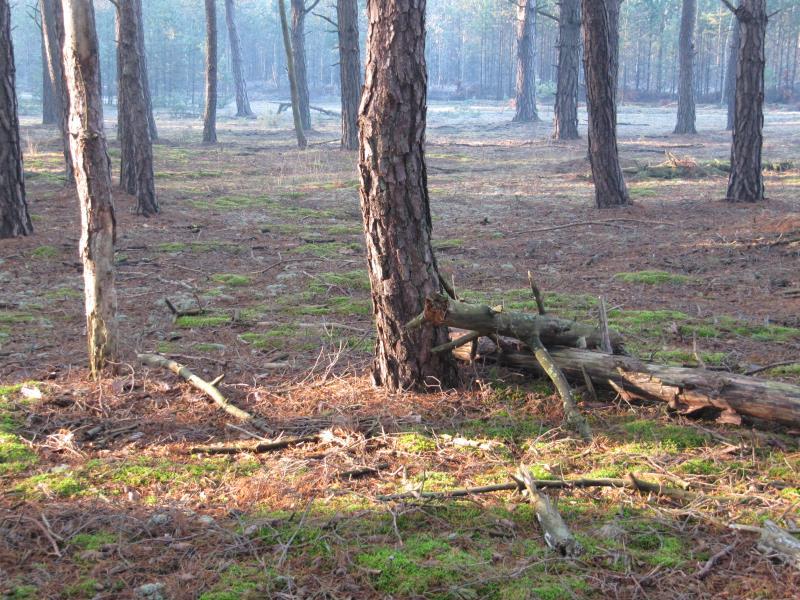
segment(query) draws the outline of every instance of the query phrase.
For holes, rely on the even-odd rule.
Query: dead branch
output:
[[[561,556],[570,557],[578,556],[582,551],[582,547],[569,530],[566,524],[548,496],[539,491],[529,470],[520,465],[517,476],[524,485],[528,493],[530,502],[533,506],[539,523],[544,533],[544,538],[547,545]]]
[[[545,346],[544,346],[537,335],[527,341],[539,363],[553,383],[562,399],[564,420],[569,427],[578,432],[584,441],[590,441],[592,437],[591,430],[587,420],[579,411],[571,388],[563,372],[555,362]]]
[[[601,226],[625,228],[621,223],[633,223],[649,225],[661,225],[674,226],[674,223],[659,221],[650,221],[628,218],[617,218],[599,221],[595,220],[591,220],[574,222],[553,226],[532,229],[522,230],[506,233],[506,237],[535,233],[540,233],[559,230],[569,228],[596,225]]]
[[[262,420],[243,410],[231,404],[219,391],[215,386],[194,374],[186,367],[172,360],[157,354],[138,354],[137,357],[140,362],[151,367],[158,367],[167,369],[183,378],[193,386],[211,398],[217,406],[229,414],[242,421],[247,422],[257,429],[266,430],[267,426]]]
[[[678,499],[691,499],[695,496],[689,492],[656,484],[634,477],[633,479],[611,478],[583,478],[570,480],[546,479],[532,480],[537,488],[548,489],[566,489],[600,487],[624,488],[647,493],[652,493]],[[462,488],[441,492],[411,491],[388,495],[380,495],[376,497],[380,501],[390,501],[410,499],[449,499],[502,491],[520,491],[526,488],[523,483],[515,479],[511,482],[486,486],[467,488]]]
[[[413,329],[427,322],[437,326],[444,325],[476,332],[484,336],[497,335],[508,336],[524,341],[537,336],[545,347],[560,346],[583,348],[600,348],[602,333],[595,327],[549,315],[535,315],[518,311],[508,311],[502,308],[476,304],[468,304],[450,299],[441,294],[434,294],[426,299],[423,312],[406,325],[406,329]],[[611,340],[615,349],[621,348],[621,337],[614,333]]]
[[[536,302],[539,315],[545,315],[546,312],[540,291],[533,278],[531,271],[528,271],[528,278],[530,287],[533,295]]]
[[[735,548],[735,544],[730,544],[710,557],[703,566],[703,567],[696,572],[695,576],[699,579],[704,579],[711,571],[716,564],[720,560],[730,553]]]
[[[317,442],[321,439],[321,435],[306,435],[308,436],[288,437],[268,442],[261,442],[257,444],[242,445],[244,444],[230,445],[199,446],[191,447],[188,451],[189,454],[223,454],[230,455],[244,453],[266,453],[305,443],[313,443]]]
[[[382,470],[389,468],[389,463],[382,462],[374,467],[367,466],[341,472],[337,474],[337,478],[342,479],[354,479],[370,475],[378,474]]]
[[[771,520],[766,520],[763,527],[758,527],[735,524],[728,525],[732,529],[755,532],[761,534],[757,547],[761,551],[769,557],[777,559],[800,570],[800,541],[788,532],[780,527]]]

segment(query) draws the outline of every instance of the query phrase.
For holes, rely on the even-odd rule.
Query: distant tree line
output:
[[[427,35],[426,54],[431,98],[474,98],[504,100],[515,97],[518,53],[517,42],[517,6],[510,0],[429,0],[427,8]],[[199,114],[204,104],[205,3],[194,0],[149,0],[144,9],[144,36],[153,102],[158,107]],[[620,11],[619,101],[677,99],[679,84],[679,40],[682,0],[623,0]],[[242,71],[252,99],[265,96],[289,98],[289,87],[277,0],[242,0],[236,4]],[[733,15],[717,0],[697,0],[694,24],[694,96],[698,102],[723,102],[729,77],[728,52],[735,33]],[[770,0],[766,53],[765,92],[768,101],[797,101],[800,95],[800,4],[795,0]],[[336,22],[336,2],[320,2],[305,18],[305,52],[308,87],[311,97],[338,96],[340,81],[337,32],[324,16]],[[42,55],[38,16],[30,3],[19,2],[11,8],[15,24],[14,40],[17,51],[18,90],[39,99],[42,94]],[[537,0],[533,52],[538,92],[550,95],[556,92],[559,25],[557,0]],[[221,106],[236,99],[236,69],[224,26],[226,1],[219,0],[219,90]],[[109,0],[95,1],[102,72],[116,72],[115,10]],[[358,12],[362,70],[365,58],[365,1],[358,1]],[[107,103],[116,103],[117,80],[110,77],[102,79],[103,95]],[[578,71],[581,98],[585,89],[583,70]]]

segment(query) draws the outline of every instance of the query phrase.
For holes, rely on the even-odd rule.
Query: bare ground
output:
[[[757,523],[768,517],[796,529],[800,499],[800,459],[795,432],[733,428],[667,414],[661,406],[630,406],[610,396],[585,406],[598,437],[588,449],[560,428],[559,404],[548,385],[491,366],[465,370],[462,390],[388,396],[369,387],[365,373],[372,345],[369,298],[363,265],[355,156],[336,149],[337,123],[328,117],[317,121],[310,151],[294,149],[287,116],[270,115],[255,121],[222,120],[218,147],[202,147],[198,122],[162,120],[156,153],[161,214],[146,221],[129,213],[133,200],[118,193],[118,289],[124,352],[118,375],[92,384],[85,373],[76,199],[62,184],[55,132],[30,123],[25,126],[27,182],[36,235],[0,243],[0,539],[0,593],[13,598],[127,598],[154,582],[165,598],[558,598],[591,597],[792,598],[797,594],[798,572],[770,561],[755,548],[756,536],[726,529],[728,522]],[[636,206],[602,213],[594,209],[584,142],[552,143],[548,123],[512,127],[509,108],[495,104],[432,105],[427,158],[436,243],[442,268],[465,296],[530,310],[526,272],[532,270],[553,312],[594,322],[598,295],[604,295],[632,354],[694,365],[693,343],[706,364],[735,371],[795,359],[800,351],[800,170],[800,113],[769,111],[766,132],[768,202],[756,207],[724,204],[729,136],[722,129],[723,111],[701,108],[698,137],[669,136],[674,107],[625,107],[620,116],[621,153]],[[509,492],[444,503],[383,504],[375,496],[405,489],[440,489],[505,481],[518,463],[530,464],[540,477],[623,476],[630,472],[697,491],[698,499],[688,504],[616,490],[562,491],[558,506],[587,549],[580,562],[549,555],[525,499]],[[190,445],[247,437],[205,399],[169,374],[140,367],[134,355],[153,350],[174,357],[208,379],[225,372],[223,392],[240,406],[267,419],[274,436],[324,432],[322,441],[267,454],[220,457],[186,455]],[[789,365],[765,371],[765,376],[800,383],[800,368]],[[203,308],[203,315],[174,318],[163,300],[182,308]],[[704,579],[695,575],[709,557],[732,545]],[[355,480],[341,475],[366,465],[380,472]],[[458,445],[458,437],[480,442],[480,447]]]

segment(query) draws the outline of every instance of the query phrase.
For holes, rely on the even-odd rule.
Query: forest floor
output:
[[[366,374],[373,342],[369,286],[364,267],[355,154],[338,151],[336,119],[316,115],[310,150],[296,151],[286,114],[274,116],[274,104],[260,120],[220,120],[218,146],[200,145],[201,123],[163,118],[154,157],[162,213],[148,221],[131,214],[132,198],[117,193],[119,309],[123,352],[118,375],[91,383],[85,369],[78,211],[73,191],[64,189],[56,133],[26,120],[23,133],[28,194],[36,235],[0,244],[0,595],[8,598],[124,598],[228,600],[242,598],[710,598],[797,598],[800,572],[768,560],[756,547],[757,535],[727,528],[729,523],[757,524],[769,518],[792,530],[800,524],[800,453],[797,432],[728,426],[671,414],[662,405],[631,405],[610,394],[584,406],[597,436],[588,447],[560,427],[560,404],[548,382],[482,364],[465,369],[462,389],[392,396],[371,387]],[[607,298],[612,326],[625,334],[629,353],[667,363],[696,365],[693,342],[706,365],[738,372],[799,357],[800,348],[800,113],[768,110],[764,153],[768,201],[756,207],[724,204],[729,146],[722,110],[699,107],[700,136],[671,136],[674,107],[623,106],[620,117],[620,149],[635,207],[599,212],[595,208],[584,139],[571,143],[551,142],[549,122],[512,126],[509,106],[490,103],[434,104],[430,111],[427,157],[436,249],[442,269],[465,298],[531,310],[526,273],[532,271],[552,313],[596,323],[598,295]],[[671,485],[687,484],[698,496],[688,503],[619,489],[564,490],[556,505],[586,550],[579,560],[561,559],[547,550],[529,504],[518,493],[502,492],[443,502],[381,502],[376,496],[406,490],[439,490],[507,481],[520,463],[540,478],[622,477],[631,472]],[[265,454],[189,455],[191,445],[249,439],[240,426],[173,374],[137,364],[135,352],[159,352],[186,364],[208,380],[225,373],[221,391],[239,406],[268,420],[272,436],[322,433],[318,441]],[[762,376],[800,383],[800,364],[767,369]],[[174,318],[164,300],[182,309],[202,308],[203,314]],[[706,577],[697,576],[706,560],[724,550]],[[346,474],[365,465],[377,470],[360,478]]]

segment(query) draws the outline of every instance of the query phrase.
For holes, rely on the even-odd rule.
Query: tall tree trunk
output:
[[[134,161],[133,157],[134,153],[133,138],[129,122],[130,112],[126,104],[128,95],[122,80],[123,70],[126,60],[123,50],[121,22],[119,10],[116,15],[115,26],[116,39],[117,87],[117,136],[120,146],[120,169],[119,173],[120,181],[119,186],[130,195],[136,195],[136,180],[133,165]]]
[[[241,45],[235,18],[235,7],[234,0],[225,0],[226,20],[229,38],[233,76],[235,87],[237,111],[236,117],[250,117],[254,115],[249,102],[244,74]]]
[[[206,26],[206,48],[205,71],[205,97],[203,143],[217,143],[216,122],[217,96],[217,69],[218,65],[217,52],[217,25],[215,0],[205,0]]]
[[[307,13],[304,0],[291,0],[291,42],[296,85],[302,126],[304,130],[311,130],[310,106],[305,49],[305,17]]]
[[[726,199],[733,202],[757,202],[764,199],[764,187],[762,174],[763,114],[765,63],[765,42],[767,23],[766,0],[742,0],[735,13],[740,27],[740,40],[736,76],[735,110],[730,172]]]
[[[517,0],[516,21],[516,39],[517,45],[516,68],[516,86],[515,90],[516,110],[513,122],[533,122],[539,120],[536,107],[535,70],[535,56],[536,0]]]
[[[44,38],[45,32],[42,26],[42,40],[41,44],[42,64],[42,125],[54,125],[59,123],[55,94],[48,64],[46,44]]]
[[[0,238],[8,238],[31,234],[33,230],[26,202],[22,156],[20,144],[17,100],[15,89],[15,68],[13,46],[11,34],[11,20],[9,0],[0,0]]]
[[[63,66],[63,53],[64,33],[63,16],[61,0],[40,0],[40,10],[42,17],[42,26],[50,78],[53,83],[56,102],[57,118],[62,139],[66,182],[70,183],[74,181],[73,162],[70,152],[69,127],[68,128],[69,101]]]
[[[619,30],[620,10],[620,5],[622,0],[597,0],[596,4],[601,5],[605,4],[605,10],[607,11],[608,21],[607,31],[610,57],[610,68],[612,89],[615,106],[620,87],[619,78],[619,60],[620,38]],[[625,82],[621,85],[624,89]]]
[[[357,0],[337,0],[337,16],[340,62],[340,76],[341,98],[342,130],[341,149],[346,150],[358,150],[358,112],[361,89],[361,72],[358,25],[358,5]]]
[[[589,118],[589,155],[595,187],[595,200],[598,208],[607,208],[631,204],[619,162],[616,132],[617,123],[614,79],[607,76],[613,72],[613,35],[609,32],[611,10],[606,10],[606,4],[616,5],[618,0],[582,0],[584,31],[584,62]]]
[[[732,19],[732,30],[727,62],[725,85],[725,100],[727,108],[727,115],[726,130],[733,131],[735,110],[736,88],[736,79],[738,56],[740,41],[740,26],[735,14]]]
[[[677,119],[674,134],[697,134],[695,123],[694,76],[694,32],[697,9],[697,0],[683,0],[682,7],[679,40],[679,81]]]
[[[96,378],[108,362],[116,360],[118,345],[118,331],[116,317],[116,297],[113,262],[116,225],[111,190],[110,164],[103,127],[103,118],[98,45],[95,27],[95,16],[92,0],[63,0],[64,32],[64,68],[70,100],[70,114],[69,118],[71,147],[75,162],[75,176],[80,204],[82,231],[79,251],[83,262],[89,361],[91,372]]]
[[[147,106],[142,78],[143,71],[139,49],[139,31],[142,26],[137,8],[139,0],[117,0],[118,52],[118,95],[119,103],[118,119],[122,152],[121,165],[121,185],[125,187],[129,193],[137,197],[136,213],[145,216],[153,215],[159,211],[154,182],[152,146],[149,123],[147,117]]]
[[[561,140],[578,139],[578,84],[580,60],[580,0],[560,0],[558,4],[559,8],[559,22],[557,84],[554,114],[554,138]]]
[[[359,117],[360,148],[359,152],[360,192],[377,335],[373,374],[374,383],[393,391],[448,386],[455,380],[455,369],[450,355],[430,353],[433,347],[449,340],[447,328],[427,325],[411,331],[404,326],[422,311],[426,295],[440,291],[440,278],[431,243],[431,221],[424,154],[426,117],[425,0],[368,0],[368,30],[366,76]]]
[[[304,150],[307,146],[307,141],[304,132],[304,128],[302,124],[298,87],[294,65],[291,37],[285,5],[285,0],[278,0],[279,10],[285,51],[292,104],[292,112],[295,131],[299,148]]]
[[[158,140],[158,133],[156,123],[154,118],[147,65],[144,32],[144,22],[142,8],[142,0],[135,0],[136,4],[137,20],[139,24],[138,31],[138,52],[140,59],[141,79],[146,106],[146,115],[148,122],[150,137],[152,141]]]

